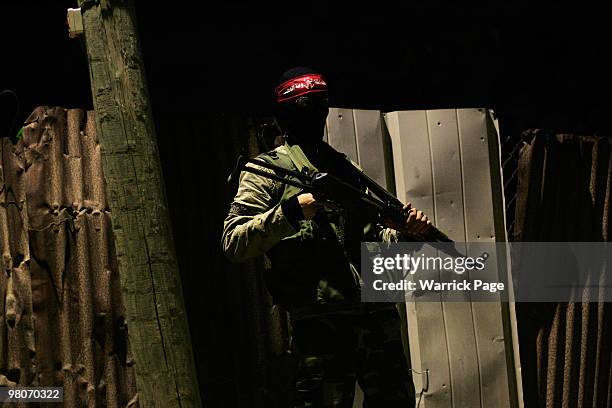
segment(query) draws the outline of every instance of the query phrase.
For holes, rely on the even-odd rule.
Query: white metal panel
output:
[[[434,181],[428,130],[427,115],[425,111],[405,111],[388,113],[385,118],[393,147],[393,155],[397,195],[400,200],[411,203],[431,216],[431,220],[435,223],[436,214],[434,202]],[[416,371],[413,376],[417,394],[427,386],[427,392],[423,395],[422,407],[439,407],[451,406],[451,383],[446,332],[442,304],[433,302],[423,303],[408,302],[407,307],[408,333],[412,368]]]
[[[503,194],[495,194],[501,187],[502,179],[494,177],[495,170],[499,170],[498,128],[490,119],[490,112],[483,109],[458,110],[460,138],[463,149],[464,175],[466,181],[473,185],[473,188],[465,188],[466,217],[466,235],[469,241],[493,242],[505,240],[505,219],[496,215],[495,206],[503,210]],[[508,304],[474,303],[473,308],[476,335],[481,366],[480,374],[481,378],[483,406],[494,404],[500,399],[512,401],[513,393],[521,406],[521,384],[511,369],[505,371],[497,370],[497,362],[505,358],[509,369],[513,368],[518,360],[518,344],[515,340],[516,327],[512,325],[513,314]],[[488,261],[497,263],[499,271],[508,270],[506,253],[492,253]],[[507,279],[503,275],[490,278],[497,280]],[[484,167],[491,168],[489,172],[480,171]],[[467,250],[469,255],[478,255]]]
[[[433,179],[431,163],[431,155],[429,144],[426,111],[404,111],[388,113],[384,116],[393,148],[393,164],[395,173],[396,195],[404,203],[410,202],[416,207],[427,213],[435,223],[436,217],[433,199]]]
[[[494,241],[501,217],[501,238],[505,237],[503,229],[503,199],[501,180],[491,176],[491,166],[499,166],[498,151],[494,152],[498,135],[485,110],[464,109],[458,110],[414,111],[392,112],[384,115],[392,146],[395,187],[399,199],[427,212],[432,221],[457,241]],[[464,303],[454,302],[407,303],[408,329],[412,367],[418,372],[428,371],[427,375],[413,374],[417,393],[424,387],[427,376],[429,386],[420,407],[518,407],[517,374],[513,379],[512,342],[517,340],[511,327],[513,318],[507,306],[493,303],[469,303],[469,296]],[[325,138],[332,146],[346,154],[380,184],[386,185],[385,140],[379,112],[332,108],[328,117]],[[362,394],[357,386],[356,407],[361,405]]]
[[[457,241],[495,240],[495,229],[503,215],[503,195],[501,182],[491,177],[491,166],[499,166],[498,151],[489,153],[497,144],[492,142],[491,137],[497,138],[497,132],[487,125],[485,109],[395,112],[386,114],[386,123],[391,136],[397,193],[400,199],[411,202],[428,213],[437,225]],[[441,303],[407,303],[410,346],[413,368],[419,371],[429,370],[429,388],[421,405],[428,407],[511,407],[519,405],[512,359],[512,348],[515,331],[509,329],[512,317],[507,307],[494,303]],[[415,384],[421,377],[415,374]]]
[[[444,229],[445,233],[453,240],[464,241],[464,221],[460,156],[456,114],[455,109],[426,111],[431,150],[434,184],[434,202],[436,214],[436,225]],[[420,149],[416,145],[414,148]]]
[[[388,147],[383,130],[382,113],[377,110],[357,110],[338,108],[330,108],[324,132],[324,140],[333,147],[342,152],[361,167],[364,172],[383,187],[388,187],[387,168],[392,167],[385,156],[385,152]]]
[[[427,111],[427,116],[434,180],[434,200],[436,215],[436,225],[456,241],[461,242],[465,240],[464,232],[465,228],[461,155],[458,131],[456,109]],[[428,343],[438,349],[448,347],[453,407],[480,407],[479,381],[465,381],[466,378],[472,378],[479,370],[473,319],[469,292],[465,292],[465,302],[442,302],[446,334],[449,340],[446,345],[433,338]],[[440,277],[441,281],[451,281],[453,277],[450,273]],[[434,377],[433,371],[429,376]]]
[[[355,133],[355,127],[353,113],[353,109],[335,108],[330,108],[327,119],[328,143],[337,150],[346,154],[350,159],[356,163],[359,163]]]
[[[357,150],[358,162],[365,173],[383,187],[387,187],[386,169],[382,123],[382,117],[380,111],[370,110],[354,110],[353,113]]]

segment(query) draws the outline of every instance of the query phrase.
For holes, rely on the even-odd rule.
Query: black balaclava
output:
[[[313,69],[302,67],[297,67],[287,71],[281,76],[275,89],[276,115],[287,137],[290,144],[298,144],[304,146],[311,146],[319,144],[323,139],[325,122],[328,114],[327,84],[323,77]]]

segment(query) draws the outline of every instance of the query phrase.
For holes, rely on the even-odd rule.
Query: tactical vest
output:
[[[359,247],[361,236],[358,225],[350,224],[345,210],[319,210],[313,220],[300,220],[300,230],[292,236],[284,238],[266,253],[272,266],[266,273],[266,284],[275,301],[285,306],[291,313],[294,318],[302,315],[324,313],[328,311],[352,310],[360,308],[360,293],[361,283],[358,271]],[[317,170],[307,158],[298,146],[284,145],[270,152],[260,154],[258,158],[277,166],[310,174]],[[273,196],[275,204],[301,192],[299,188],[274,181]]]

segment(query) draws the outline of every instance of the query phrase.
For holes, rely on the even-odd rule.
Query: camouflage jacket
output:
[[[300,192],[300,189],[253,173],[243,171],[240,176],[238,190],[225,220],[222,238],[222,250],[231,261],[240,262],[266,254],[273,266],[266,273],[266,284],[275,301],[283,305],[294,315],[347,312],[363,308],[360,304],[360,289],[362,284],[359,271],[361,241],[398,241],[402,237],[397,231],[374,224],[369,220],[360,219],[359,214],[351,214],[342,208],[319,210],[313,219],[296,221],[286,213],[291,208],[283,204]],[[308,159],[299,146],[286,144],[257,157],[282,167],[309,173],[318,170]],[[262,167],[257,167],[263,171],[273,172]]]

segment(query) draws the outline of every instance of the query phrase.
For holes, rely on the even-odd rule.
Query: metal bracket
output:
[[[408,370],[416,374],[421,375],[425,374],[425,382],[421,389],[421,390],[418,394],[418,401],[416,407],[417,408],[419,408],[421,403],[422,398],[424,393],[428,391],[429,385],[429,369],[425,369],[425,371],[424,372],[420,372],[413,369]]]
[[[81,12],[81,8],[69,8],[67,11],[67,21],[69,33],[69,38],[75,38],[83,34],[84,29],[83,28],[83,20]]]
[[[420,392],[427,392],[429,387],[429,369],[424,370],[426,371],[420,372],[418,371],[413,369],[409,369],[409,371],[419,375],[425,375],[425,382],[423,386],[422,387],[422,391]]]

